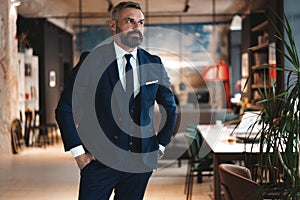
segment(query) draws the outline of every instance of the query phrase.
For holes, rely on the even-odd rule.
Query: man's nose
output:
[[[133,25],[133,29],[141,29],[142,25],[138,22],[134,22]]]

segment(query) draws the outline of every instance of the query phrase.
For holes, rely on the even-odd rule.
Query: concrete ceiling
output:
[[[259,7],[265,0],[150,0],[137,0],[141,5],[147,17],[148,23],[161,23],[194,22],[230,21],[235,13],[246,14],[256,7]],[[120,0],[20,0],[21,4],[18,8],[18,13],[24,17],[37,18],[37,17],[46,18],[56,24],[63,28],[73,32],[81,25],[101,25],[106,24],[109,16],[109,4],[116,5]],[[183,12],[187,5],[189,7],[187,12]]]

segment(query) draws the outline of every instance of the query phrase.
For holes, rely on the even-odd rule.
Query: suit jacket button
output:
[[[118,136],[116,135],[115,134],[114,139],[118,140]]]

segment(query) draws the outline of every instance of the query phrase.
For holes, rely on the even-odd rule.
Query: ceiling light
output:
[[[12,5],[15,7],[17,7],[21,5],[21,1],[17,0],[11,0]]]
[[[185,5],[183,12],[188,12],[189,8],[190,8],[189,1],[190,0],[186,0]]]
[[[188,11],[190,7],[188,4],[186,4],[184,10],[184,12],[188,12]]]
[[[242,20],[241,16],[237,15],[235,15],[232,20],[230,27],[230,30],[241,30],[242,28]]]

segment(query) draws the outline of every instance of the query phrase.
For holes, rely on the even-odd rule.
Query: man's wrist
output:
[[[75,159],[77,163],[77,164],[81,171],[87,164],[89,164],[92,160],[96,160],[95,159],[93,155],[89,153],[84,153],[86,154],[77,155],[79,156],[75,157]]]
[[[70,150],[70,151],[73,157],[76,157],[86,153],[82,145],[80,145],[75,147],[71,149]]]

